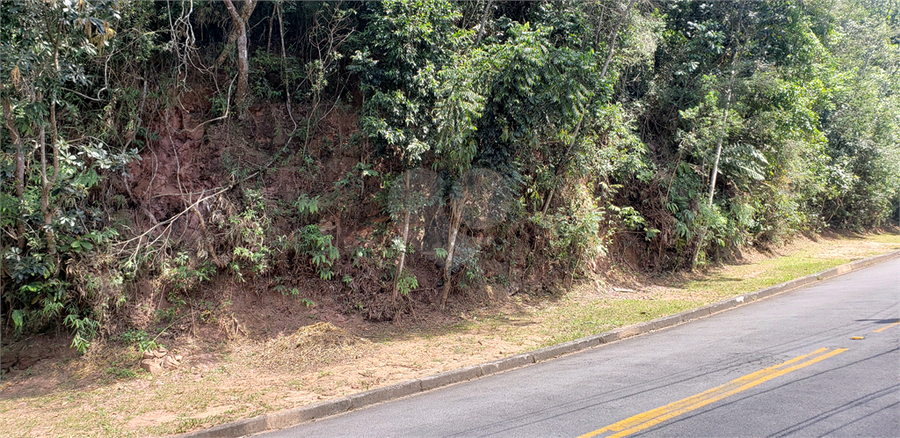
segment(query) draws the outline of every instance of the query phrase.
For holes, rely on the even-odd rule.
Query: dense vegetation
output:
[[[871,0],[676,1],[628,0],[521,2],[486,1],[330,2],[152,2],[49,0],[0,3],[2,279],[3,329],[20,333],[63,327],[73,331],[73,346],[85,350],[93,337],[210,311],[208,302],[193,299],[211,282],[243,282],[246,293],[276,292],[308,300],[313,288],[342,295],[348,309],[375,319],[392,319],[420,303],[446,304],[452,292],[493,284],[515,290],[552,287],[616,263],[657,271],[690,269],[734,256],[743,247],[776,243],[798,233],[815,233],[830,227],[865,231],[900,219],[900,7],[896,2]]]

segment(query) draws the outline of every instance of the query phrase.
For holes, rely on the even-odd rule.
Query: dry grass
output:
[[[3,380],[0,389],[0,437],[117,437],[164,436],[329,399],[498,358],[688,309],[865,257],[900,249],[900,234],[883,234],[865,237],[838,237],[796,241],[772,254],[746,254],[742,263],[717,267],[704,274],[681,275],[664,278],[631,279],[632,291],[603,284],[600,278],[576,285],[569,293],[552,299],[515,296],[487,310],[462,314],[447,323],[398,325],[319,322],[288,334],[278,334],[265,341],[241,336],[214,347],[188,343],[176,347],[186,360],[181,369],[153,376],[137,368],[138,353],[132,348],[111,345],[93,350],[89,356],[52,361],[46,360]]]

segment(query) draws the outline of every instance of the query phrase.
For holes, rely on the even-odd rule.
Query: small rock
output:
[[[177,369],[180,364],[178,360],[171,356],[167,356],[165,357],[164,357],[161,364],[162,368],[166,369],[167,370],[172,370]]]
[[[159,360],[153,359],[145,359],[141,361],[141,368],[155,375],[161,373],[163,369]]]

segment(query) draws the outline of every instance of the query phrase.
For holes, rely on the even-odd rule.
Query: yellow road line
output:
[[[873,331],[875,333],[879,333],[890,328],[895,326],[900,325],[900,322],[896,322],[898,323],[894,323]]]
[[[833,349],[822,348],[815,351],[741,377],[723,385],[695,395],[637,415],[608,426],[580,436],[579,438],[588,438],[609,432],[616,432],[603,438],[619,438],[646,429],[670,419],[723,399],[761,384],[767,381],[818,362],[846,351],[846,348]]]

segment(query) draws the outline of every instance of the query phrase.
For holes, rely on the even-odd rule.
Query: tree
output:
[[[446,253],[443,270],[443,287],[440,304],[441,308],[445,307],[452,284],[451,276],[457,245],[457,238],[461,223],[468,190],[473,184],[461,184],[462,179],[471,169],[478,150],[475,135],[477,123],[483,109],[484,97],[478,92],[484,89],[478,86],[486,64],[483,52],[476,50],[472,53],[459,57],[451,68],[441,71],[441,98],[435,107],[435,118],[437,126],[437,137],[435,151],[438,157],[434,166],[449,175],[449,222]]]
[[[236,93],[236,102],[239,108],[243,108],[249,93],[249,68],[248,35],[249,20],[259,0],[245,0],[242,8],[239,13],[231,0],[224,0],[225,5],[232,20],[232,29],[229,37],[229,41],[233,39],[236,44],[237,66],[238,67]]]
[[[900,141],[897,133],[900,128],[900,96],[895,88],[900,79],[900,38],[900,25],[897,21],[897,8],[891,9],[890,4],[877,2],[845,3],[829,3],[835,14],[834,28],[828,36],[827,45],[832,58],[826,65],[830,69],[826,84],[831,91],[827,105],[820,111],[823,128],[828,140],[826,150],[828,158],[829,185],[836,189],[824,194],[821,199],[825,220],[833,226],[844,227],[860,230],[870,226],[878,226],[886,221],[894,201],[900,194],[900,181],[897,170],[897,159]]]
[[[359,37],[363,47],[355,53],[353,70],[360,74],[361,86],[366,100],[363,108],[362,127],[382,153],[392,155],[404,170],[404,193],[411,193],[410,170],[418,166],[428,151],[435,131],[435,124],[430,115],[437,98],[438,72],[451,62],[458,39],[453,22],[460,16],[450,2],[442,1],[411,2],[389,1],[367,5],[371,8],[365,16],[369,23]],[[402,216],[400,253],[398,257],[393,293],[396,301],[405,264],[412,204],[405,202],[398,206],[388,206],[391,211]]]
[[[13,320],[18,331],[26,324],[51,321],[55,318],[77,331],[72,345],[83,351],[99,324],[84,313],[77,296],[70,293],[62,264],[76,255],[93,247],[92,238],[100,236],[80,225],[75,219],[79,214],[77,200],[100,179],[90,162],[97,166],[108,164],[111,157],[103,143],[73,145],[64,138],[58,115],[77,111],[76,103],[83,94],[69,88],[87,88],[92,84],[82,65],[103,50],[115,34],[112,26],[119,18],[118,3],[101,1],[83,2],[2,2],[2,11],[0,56],[3,71],[10,75],[0,90],[4,123],[12,140],[15,165],[13,199],[4,186],[2,204],[2,228],[16,239],[16,245],[3,245],[4,276],[12,280],[3,286],[14,291],[3,296],[14,310]],[[76,208],[67,210],[70,200],[76,201]],[[30,142],[35,148],[25,147]]]

